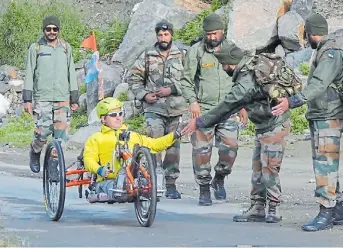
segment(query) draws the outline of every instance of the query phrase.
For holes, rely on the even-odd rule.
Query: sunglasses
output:
[[[107,114],[106,116],[115,117],[119,116],[118,117],[124,116],[123,115],[123,111],[118,111],[120,112],[112,112]]]
[[[52,29],[54,32],[58,32],[60,30],[56,27],[47,27],[44,29],[48,32],[50,32]]]

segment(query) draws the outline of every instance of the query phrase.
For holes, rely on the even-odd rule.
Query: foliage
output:
[[[302,63],[299,65],[299,69],[303,75],[307,76],[309,73],[310,67],[308,63],[303,62],[304,63]]]
[[[18,117],[8,117],[8,121],[4,126],[0,128],[0,137],[1,143],[11,143],[12,145],[20,147],[29,145],[32,139],[34,127],[34,123],[32,115],[28,114],[24,112]]]
[[[79,110],[72,112],[71,118],[70,129],[70,134],[74,134],[79,128],[87,124],[88,122],[88,118],[86,113],[84,110],[80,108]]]
[[[128,93],[127,92],[124,92],[120,93],[120,94],[118,98],[119,101],[123,102],[128,101]]]
[[[126,120],[126,124],[129,126],[130,130],[146,135],[147,133],[145,121],[144,115],[140,114],[132,117]]]
[[[96,38],[97,43],[99,48],[99,52],[100,56],[103,56],[108,55],[114,52],[119,46],[127,30],[129,22],[122,22],[117,19],[114,19],[113,23],[107,30],[103,31],[97,29],[91,31],[94,31]]]
[[[6,12],[0,19],[0,64],[9,64],[23,68],[27,54],[27,50],[30,44],[38,40],[42,35],[42,22],[45,16],[53,14],[59,17],[61,22],[61,31],[60,36],[71,44],[73,51],[74,60],[78,61],[81,55],[79,51],[80,44],[81,42],[87,34],[87,28],[82,22],[82,16],[69,4],[61,0],[51,0],[49,4],[43,5],[36,1],[13,1],[10,3]]]

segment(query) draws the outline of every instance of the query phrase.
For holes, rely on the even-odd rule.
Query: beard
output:
[[[57,35],[53,34],[50,34],[45,36],[48,41],[51,42],[52,42],[57,39]]]
[[[229,68],[225,70],[226,73],[231,77],[232,77],[234,73],[234,69]]]
[[[205,43],[210,47],[208,48],[212,48],[212,49],[217,47],[221,44],[223,39],[218,40],[216,39],[207,39],[206,37]]]
[[[312,49],[317,49],[318,45],[317,41],[316,41],[310,36],[309,35],[308,40],[310,44]]]
[[[164,42],[158,42],[158,45],[161,50],[165,51],[170,49],[172,44],[172,41],[168,42],[170,43],[166,42],[162,41]]]

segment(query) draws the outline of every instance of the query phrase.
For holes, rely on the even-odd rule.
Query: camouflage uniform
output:
[[[343,51],[338,49],[336,44],[334,35],[326,35],[318,45],[308,78],[308,83],[302,92],[292,97],[288,98],[290,108],[295,108],[307,103],[308,109],[305,117],[309,120],[309,125],[311,133],[313,167],[316,180],[315,198],[320,207],[320,211],[317,217],[312,221],[302,226],[302,229],[306,231],[315,231],[324,229],[330,227],[334,224],[343,223],[343,202],[339,190],[338,172],[339,168],[340,144],[343,116],[343,105],[339,94],[336,88],[341,84],[343,76]],[[337,215],[334,221],[333,216]],[[339,207],[340,211],[336,211]],[[343,49],[343,42],[341,45]]]
[[[285,138],[289,135],[290,129],[290,112],[288,111],[280,116],[273,116],[271,113],[272,106],[267,96],[260,85],[255,82],[253,71],[247,70],[245,66],[249,58],[243,58],[235,69],[232,79],[234,84],[229,93],[227,93],[225,99],[207,113],[197,118],[197,128],[205,128],[221,122],[244,107],[247,110],[249,119],[256,125],[255,132],[255,146],[252,164],[252,179],[251,177],[252,188],[250,194],[251,202],[251,206],[247,212],[240,216],[235,216],[233,221],[257,221],[278,222],[281,218],[279,211],[279,206],[281,199],[281,186],[279,176],[280,170],[285,148]],[[268,200],[268,216],[265,216],[265,206]]]
[[[75,67],[72,54],[72,49],[69,43],[59,38],[55,48],[49,45],[45,37],[43,37],[36,43],[31,44],[29,48],[26,64],[26,70],[23,94],[23,102],[32,102],[36,128],[33,139],[31,143],[30,160],[30,169],[37,174],[40,170],[40,153],[50,134],[61,141],[66,141],[68,137],[68,132],[70,121],[70,104],[78,104],[78,86],[76,78]]]
[[[160,137],[176,129],[180,118],[187,110],[186,102],[181,94],[180,81],[183,74],[183,52],[178,49],[173,43],[167,58],[163,58],[157,45],[148,49],[142,53],[133,65],[127,80],[131,90],[134,94],[137,100],[142,101],[147,124],[149,135],[154,138]],[[175,181],[179,177],[180,145],[180,141],[176,141],[171,147],[166,150],[166,155],[163,161],[163,167],[166,172],[166,179],[167,193],[176,190]],[[163,87],[171,87],[172,94],[166,97],[160,97],[153,105],[143,100],[146,94],[156,91]],[[161,154],[157,154],[156,157],[158,166],[162,164]]]
[[[67,141],[68,137],[68,131],[70,123],[70,105],[68,100],[63,102],[36,102],[34,106],[33,112],[35,123],[36,128],[34,134],[34,138],[31,144],[32,149],[35,153],[39,153],[42,149],[44,145],[47,141],[47,139],[52,133],[54,137],[62,142]]]
[[[223,119],[220,123],[213,125],[203,129],[201,128],[192,134],[191,139],[192,146],[193,168],[196,182],[201,186],[205,186],[210,184],[212,180],[210,159],[212,154],[213,140],[215,138],[215,145],[218,149],[219,160],[214,168],[216,173],[212,185],[215,190],[215,197],[218,199],[226,199],[226,193],[224,187],[224,177],[231,173],[233,165],[237,156],[238,146],[237,140],[239,127],[237,121],[235,121],[236,113],[233,113],[232,118]],[[184,77],[182,81],[182,88],[184,96],[189,103],[198,102],[200,106],[202,115],[220,102],[230,90],[233,84],[231,79],[224,70],[216,58],[213,54],[214,50],[209,48],[203,40],[191,46],[186,56]]]

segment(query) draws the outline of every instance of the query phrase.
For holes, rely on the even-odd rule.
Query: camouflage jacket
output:
[[[314,59],[309,73],[307,86],[300,93],[288,98],[290,107],[293,108],[300,106],[307,103],[308,107],[306,118],[312,120],[343,119],[343,106],[336,87],[337,84],[341,84],[343,80],[343,51],[332,47],[334,39],[328,35],[319,43],[316,51],[316,55]]]
[[[233,78],[234,84],[230,92],[226,94],[225,99],[219,103],[216,107],[212,109],[204,115],[197,118],[197,127],[210,127],[226,119],[232,114],[237,112],[243,108],[247,110],[249,119],[256,125],[256,133],[265,133],[274,129],[290,118],[290,112],[288,111],[280,116],[273,116],[271,112],[274,105],[268,100],[268,97],[263,90],[261,86],[254,81],[254,72],[250,70],[243,70],[243,68],[248,59],[244,58],[237,66],[234,72]]]
[[[232,80],[222,68],[222,66],[213,54],[214,51],[208,48],[203,40],[193,45],[188,51],[185,60],[185,65],[184,76],[181,82],[183,94],[187,102],[190,104],[196,101],[200,104],[201,112],[205,113],[219,103],[225,96],[225,94],[229,92],[232,86]],[[229,42],[225,40],[224,42]]]
[[[184,56],[180,50],[174,45],[171,46],[170,52],[167,58],[164,58],[160,53],[158,46],[156,46],[150,48],[143,52],[135,62],[131,68],[127,79],[130,89],[138,100],[142,101],[143,103],[144,112],[153,112],[168,117],[180,116],[187,111],[187,106],[181,90],[180,81],[183,74],[183,58]],[[172,94],[166,97],[162,97],[158,98],[157,102],[152,104],[145,102],[144,98],[146,94],[157,91],[163,87],[170,87],[172,90]]]

